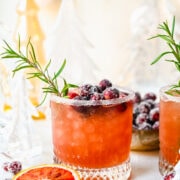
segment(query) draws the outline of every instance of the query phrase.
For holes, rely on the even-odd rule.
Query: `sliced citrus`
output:
[[[32,167],[21,171],[17,174],[14,176],[12,180],[48,180],[80,180],[79,174],[74,170],[73,170],[70,168],[65,166],[54,164],[44,164],[46,165],[41,165]]]
[[[33,115],[31,116],[33,120],[45,120],[46,116],[45,115],[42,111],[38,111],[38,114],[37,115]]]
[[[5,103],[3,107],[3,109],[5,112],[11,110],[12,108],[12,106],[8,104]]]

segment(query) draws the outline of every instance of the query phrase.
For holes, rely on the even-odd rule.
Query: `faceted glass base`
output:
[[[70,166],[72,168],[79,172],[80,175],[82,180],[126,180],[130,177],[131,171],[131,166],[130,159],[128,159],[128,160],[121,164],[122,165],[115,166],[108,168],[97,169],[87,168],[78,167]],[[55,163],[64,164],[64,163],[59,161],[56,157],[54,157],[54,161]],[[67,165],[66,163],[65,165]]]
[[[174,166],[170,164],[161,156],[160,155],[159,162],[159,170],[161,174],[165,180],[167,179],[180,180],[180,161],[175,165]]]

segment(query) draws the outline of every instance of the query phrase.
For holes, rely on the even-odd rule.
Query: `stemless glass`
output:
[[[170,95],[165,92],[170,89],[170,85],[165,87],[161,88],[160,93],[160,145],[160,149],[159,168],[160,172],[164,178],[165,179],[168,177],[180,180],[180,93],[179,96],[176,92],[176,95]]]
[[[54,151],[54,161],[57,163],[61,163],[70,166],[80,172],[81,178],[85,180],[88,179],[113,179],[117,180],[126,179],[130,176],[131,169],[130,156],[130,148],[132,133],[132,113],[134,92],[123,88],[118,89],[128,95],[124,97],[108,100],[101,100],[97,101],[89,100],[76,100],[53,96],[51,97],[51,101],[52,131]]]

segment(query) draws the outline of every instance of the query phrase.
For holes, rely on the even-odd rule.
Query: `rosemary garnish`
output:
[[[170,56],[171,54],[173,58],[171,59],[165,59],[165,61],[166,61],[174,63],[175,66],[178,71],[180,72],[180,42],[176,42],[176,41],[174,37],[175,23],[176,25],[175,19],[175,15],[173,18],[172,26],[170,29],[168,22],[166,21],[159,25],[158,28],[159,29],[163,31],[163,33],[161,34],[157,34],[157,35],[150,38],[148,39],[152,39],[159,38],[166,42],[167,46],[168,46],[169,50],[162,53],[152,61],[152,65],[156,63],[165,56],[169,54]],[[177,84],[171,86],[170,91],[174,89],[180,88],[180,79]],[[176,90],[176,94],[178,91],[180,95],[180,91],[178,90]],[[169,92],[168,92],[169,94],[171,93]]]
[[[24,54],[22,51],[20,38],[19,36],[18,45],[18,49],[17,51],[12,48],[6,41],[4,41],[5,45],[4,49],[5,51],[1,54],[1,58],[4,59],[16,59],[17,61],[16,60],[17,65],[16,66],[13,70],[13,75],[17,72],[24,69],[32,69],[33,71],[27,73],[28,77],[26,79],[37,78],[42,81],[46,84],[46,86],[42,88],[43,92],[45,95],[43,100],[41,104],[40,105],[44,102],[48,93],[54,94],[58,96],[65,97],[66,97],[68,92],[69,88],[75,87],[79,87],[78,86],[73,84],[67,83],[67,82],[64,78],[60,76],[66,64],[66,59],[64,59],[64,60],[58,71],[51,77],[48,70],[51,63],[51,59],[43,69],[42,67],[37,59],[33,45],[30,39],[29,40],[26,46],[26,49]],[[56,78],[61,77],[64,85],[60,92],[60,90],[58,86],[58,82]]]

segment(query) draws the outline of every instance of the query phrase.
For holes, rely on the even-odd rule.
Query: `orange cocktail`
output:
[[[160,94],[160,172],[164,175],[162,176],[166,176],[169,174],[174,174],[174,168],[178,163],[180,160],[180,94],[174,93],[172,91],[172,95],[169,95],[165,92],[171,87],[166,87],[161,89]]]
[[[92,169],[110,168],[113,167],[118,166],[128,161],[129,161],[129,157],[131,140],[132,132],[132,112],[133,104],[132,100],[134,95],[131,91],[125,91],[126,95],[115,99],[94,101],[95,100],[78,100],[55,97],[57,96],[53,96],[51,100],[52,122],[53,139],[55,162],[64,163],[76,167]]]

